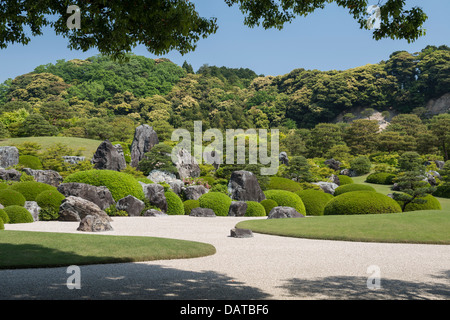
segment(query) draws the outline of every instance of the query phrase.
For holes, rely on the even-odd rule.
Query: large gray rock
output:
[[[192,185],[194,186],[189,186],[185,188],[184,189],[185,200],[197,200],[204,194],[208,192],[208,189],[202,185]]]
[[[203,208],[199,207],[197,208],[193,208],[191,211],[190,216],[197,217],[216,217],[216,215],[215,213],[212,209],[208,208]]]
[[[232,172],[230,180],[228,186],[228,190],[233,200],[242,201],[253,201],[260,202],[266,198],[260,186],[256,176],[252,173],[248,171],[241,170]]]
[[[63,180],[62,176],[56,171],[52,170],[36,170],[28,168],[24,168],[23,171],[27,174],[33,177],[35,181],[51,185],[57,187]]]
[[[129,216],[141,216],[141,212],[142,212],[145,206],[144,202],[131,195],[129,195],[117,201],[116,206],[117,210],[122,210],[127,212]]]
[[[336,188],[340,187],[339,186],[338,184],[332,182],[328,182],[320,181],[321,182],[316,182],[312,184],[318,185],[325,193],[328,193],[334,195]]]
[[[253,237],[253,233],[250,229],[234,228],[230,230],[230,236],[236,238],[249,238]]]
[[[159,143],[159,140],[157,134],[153,129],[154,128],[149,126],[145,124],[138,126],[135,130],[135,132],[131,147],[131,161],[130,165],[133,167],[137,167],[139,162],[141,161],[145,153],[149,152],[155,145]]]
[[[38,205],[36,201],[26,201],[24,207],[30,212],[32,216],[34,221],[39,221],[39,214],[41,209],[39,205]]]
[[[155,209],[150,209],[143,212],[142,216],[151,217],[166,217],[170,216],[168,214]]]
[[[229,209],[228,216],[230,216],[243,217],[245,214],[247,210],[248,205],[247,204],[245,201],[233,201],[230,206]]]
[[[85,160],[85,157],[83,156],[63,156],[64,161],[70,164],[74,164],[75,165]]]
[[[282,164],[288,166],[289,164],[289,159],[287,153],[283,151],[279,155],[279,160],[280,164]]]
[[[120,171],[126,168],[126,162],[123,154],[120,154],[116,148],[112,144],[109,140],[105,140],[100,144],[95,153],[91,161],[95,169],[109,170]]]
[[[180,179],[192,177],[199,177],[200,175],[200,169],[199,165],[194,157],[186,150],[182,148],[176,153],[176,155],[177,159],[175,163],[175,165],[178,171],[178,174]]]
[[[77,227],[77,231],[92,232],[98,232],[109,231],[113,230],[113,229],[109,221],[103,217],[96,215],[87,215],[81,220],[78,229]]]
[[[167,172],[159,170],[152,170],[147,177],[149,179],[155,183],[165,182],[165,183],[169,184],[171,189],[176,193],[179,195],[181,194],[184,188],[184,182],[176,177],[174,174]]]
[[[149,201],[151,205],[158,207],[161,211],[166,212],[167,212],[168,206],[167,200],[165,196],[164,189],[165,188],[161,185],[156,183],[152,184],[148,184],[144,186],[144,193],[146,197]]]
[[[304,217],[303,215],[298,212],[293,208],[292,207],[278,206],[279,207],[275,207],[269,212],[268,217],[268,219],[285,218],[299,218]]]
[[[0,168],[0,179],[5,180],[16,181],[20,181],[20,180],[22,173],[17,170],[13,169],[6,169]]]
[[[64,199],[61,204],[59,210],[59,221],[80,221],[84,218],[89,215],[96,215],[102,218],[107,221],[113,221],[99,206],[92,202],[79,197],[69,196]]]
[[[330,168],[337,171],[340,170],[341,164],[341,162],[337,160],[333,159],[328,159],[323,163],[326,165]]]
[[[7,168],[11,166],[17,165],[19,162],[19,152],[17,148],[18,147],[10,146],[1,146],[0,149],[0,167]]]
[[[356,177],[357,175],[357,174],[354,170],[348,169],[344,169],[340,171],[340,172],[341,175],[345,175],[351,177]]]
[[[111,193],[107,187],[103,186],[93,186],[88,184],[72,182],[73,183],[61,183],[56,189],[65,196],[73,196],[80,197],[84,199],[92,202],[99,206],[103,210],[115,204],[114,200]]]

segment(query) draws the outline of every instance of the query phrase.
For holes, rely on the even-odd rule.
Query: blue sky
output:
[[[406,6],[421,6],[429,17],[425,25],[428,34],[410,45],[406,41],[389,39],[377,41],[373,40],[371,31],[359,29],[359,24],[343,9],[331,4],[323,10],[319,10],[307,17],[299,17],[280,31],[275,29],[249,28],[243,24],[244,17],[237,7],[228,7],[223,0],[195,0],[196,7],[202,17],[217,17],[219,28],[217,33],[199,41],[195,51],[183,56],[175,51],[163,56],[180,65],[186,60],[196,70],[204,64],[237,68],[250,68],[259,74],[270,75],[280,75],[285,74],[296,68],[327,70],[342,70],[388,59],[392,52],[402,50],[413,52],[419,51],[428,45],[449,45],[450,23],[448,16],[450,9],[450,0],[406,0]],[[0,83],[7,79],[32,71],[36,66],[55,62],[60,59],[84,59],[99,53],[95,49],[85,52],[68,50],[66,39],[55,35],[54,31],[49,29],[41,36],[33,38],[29,45],[11,45],[7,48],[0,50]],[[138,46],[133,53],[152,58],[158,58],[150,53],[142,46]],[[379,0],[372,0],[375,5]]]

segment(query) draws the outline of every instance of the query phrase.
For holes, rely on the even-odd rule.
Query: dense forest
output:
[[[388,60],[351,69],[327,71],[296,69],[286,75],[264,76],[244,68],[237,69],[204,65],[195,72],[187,61],[181,67],[165,59],[151,59],[130,54],[126,63],[118,63],[104,56],[96,56],[84,60],[58,61],[54,64],[40,65],[31,72],[6,81],[0,85],[0,138],[56,135],[130,142],[136,126],[145,122],[154,127],[161,140],[170,140],[172,130],[179,128],[192,129],[195,120],[202,120],[203,129],[216,128],[223,130],[233,128],[280,128],[282,148],[291,155],[300,154],[309,157],[331,157],[335,154],[367,154],[375,152],[389,152],[415,151],[423,155],[434,154],[448,161],[450,144],[450,114],[430,115],[425,107],[430,100],[437,99],[450,92],[450,48],[446,46],[429,46],[417,53],[402,51],[392,53]],[[370,118],[376,110],[391,124],[381,131],[378,121]],[[364,119],[355,114],[353,110],[363,110]]]

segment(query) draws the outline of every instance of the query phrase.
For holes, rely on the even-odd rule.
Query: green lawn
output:
[[[41,232],[32,232],[5,230],[0,230],[0,269],[51,267],[92,264],[115,263],[146,261],[168,259],[176,259],[191,258],[215,254],[216,250],[212,245],[198,242],[150,237],[124,236],[99,235],[87,234],[72,234]]]

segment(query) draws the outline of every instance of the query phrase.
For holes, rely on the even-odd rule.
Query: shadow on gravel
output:
[[[376,289],[369,289],[367,286],[367,277],[339,276],[319,278],[313,280],[297,278],[286,280],[286,284],[280,287],[288,291],[291,297],[302,299],[356,300],[429,300],[433,299],[440,300],[446,300],[450,299],[450,269],[438,275],[432,277],[436,279],[440,279],[439,282],[428,283],[414,282],[392,279],[385,279],[381,277],[380,282],[380,288]]]
[[[148,265],[144,263],[123,263],[118,264],[80,266],[80,289],[68,289],[67,280],[70,275],[66,273],[67,268],[35,269],[7,270],[0,270],[0,300],[16,299],[29,300],[33,299],[42,300],[72,300],[76,299],[97,300],[143,300],[147,299],[158,300],[201,300],[205,299],[226,300],[241,300],[270,299],[269,295],[256,288],[248,286],[231,278],[226,275],[211,271],[189,271],[170,268],[159,265]]]

